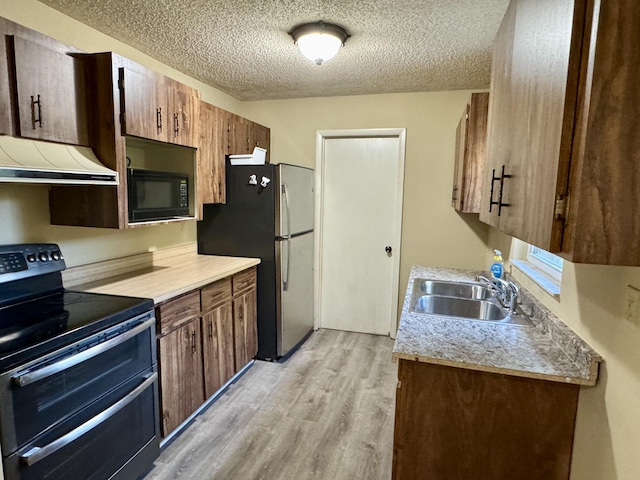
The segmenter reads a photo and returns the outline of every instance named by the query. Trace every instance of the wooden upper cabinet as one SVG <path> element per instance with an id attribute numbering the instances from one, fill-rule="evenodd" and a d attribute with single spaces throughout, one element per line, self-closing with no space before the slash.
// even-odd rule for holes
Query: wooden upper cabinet
<path id="1" fill-rule="evenodd" d="M 454 183 L 452 193 L 452 206 L 457 210 L 464 213 L 479 213 L 481 205 L 482 184 L 484 180 L 484 168 L 486 160 L 486 131 L 489 93 L 473 93 L 465 108 L 457 128 L 456 135 L 456 155 L 454 173 Z"/>
<path id="2" fill-rule="evenodd" d="M 227 127 L 225 111 L 205 102 L 201 102 L 199 111 L 200 121 L 199 133 L 200 137 L 198 152 L 198 167 L 197 171 L 199 211 L 202 211 L 202 204 L 224 203 L 226 198 L 225 191 L 225 157 L 227 146 Z"/>
<path id="3" fill-rule="evenodd" d="M 13 45 L 15 102 L 17 109 L 16 121 L 17 129 L 16 134 L 22 137 L 78 145 L 89 145 L 85 83 L 85 63 L 79 54 L 73 54 L 56 51 L 14 35 L 10 41 Z"/>
<path id="4" fill-rule="evenodd" d="M 127 68 L 120 68 L 120 84 L 122 100 L 122 133 L 153 140 L 194 147 L 198 145 L 199 94 L 196 90 L 187 86 L 151 71 L 140 73 L 146 70 L 137 65 L 137 71 Z"/>
<path id="5" fill-rule="evenodd" d="M 168 106 L 168 111 L 171 123 L 168 132 L 168 142 L 188 146 L 197 146 L 199 138 L 199 120 L 200 98 L 189 88 L 185 86 L 170 87 L 167 88 L 169 101 Z"/>
<path id="6" fill-rule="evenodd" d="M 267 150 L 266 157 L 266 163 L 270 163 L 270 129 L 261 125 L 256 123 L 252 123 L 251 128 L 250 134 L 251 150 L 252 152 L 254 147 L 258 147 L 263 148 Z"/>
<path id="7" fill-rule="evenodd" d="M 227 143 L 228 147 L 226 153 L 230 155 L 235 154 L 252 154 L 255 146 L 267 149 L 267 164 L 269 161 L 270 139 L 270 129 L 247 119 L 225 111 L 225 118 L 227 126 Z"/>
<path id="8" fill-rule="evenodd" d="M 511 235 L 577 263 L 640 265 L 640 246 L 636 240 L 640 231 L 640 218 L 635 214 L 640 208 L 637 186 L 640 182 L 640 131 L 635 127 L 640 98 L 635 94 L 640 77 L 638 71 L 627 66 L 640 64 L 640 49 L 634 48 L 640 39 L 640 5 L 630 0 L 616 0 L 603 2 L 512 0 L 495 40 L 489 118 L 486 169 L 480 219 Z"/>
<path id="9" fill-rule="evenodd" d="M 173 122 L 168 107 L 167 89 L 154 78 L 134 71 L 127 68 L 120 68 L 121 110 L 122 134 L 160 141 L 167 141 L 173 126 Z"/>

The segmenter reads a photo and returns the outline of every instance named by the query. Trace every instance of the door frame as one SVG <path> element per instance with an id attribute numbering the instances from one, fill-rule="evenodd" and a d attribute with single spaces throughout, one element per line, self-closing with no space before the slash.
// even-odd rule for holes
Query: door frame
<path id="1" fill-rule="evenodd" d="M 391 338 L 395 338 L 398 320 L 398 304 L 401 249 L 404 178 L 406 155 L 406 128 L 377 128 L 370 129 L 320 130 L 316 132 L 316 155 L 315 178 L 316 197 L 315 210 L 315 256 L 314 265 L 315 311 L 314 329 L 322 328 L 322 320 L 320 314 L 320 301 L 322 293 L 322 270 L 323 224 L 322 226 L 324 178 L 323 174 L 325 162 L 325 140 L 340 138 L 377 138 L 384 137 L 399 138 L 398 159 L 398 174 L 396 180 L 396 209 L 393 241 L 396 254 L 392 256 L 392 293 L 391 310 L 389 314 L 389 330 Z"/>

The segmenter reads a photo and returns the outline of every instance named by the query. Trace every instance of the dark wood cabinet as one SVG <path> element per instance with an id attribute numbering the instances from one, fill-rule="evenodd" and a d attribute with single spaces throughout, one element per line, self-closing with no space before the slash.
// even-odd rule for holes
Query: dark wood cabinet
<path id="1" fill-rule="evenodd" d="M 171 123 L 168 132 L 168 142 L 176 144 L 195 147 L 199 147 L 199 120 L 200 100 L 199 96 L 194 94 L 194 90 L 183 85 L 168 87 L 169 96 L 168 109 Z"/>
<path id="2" fill-rule="evenodd" d="M 167 106 L 167 90 L 153 77 L 151 72 L 147 75 L 139 73 L 128 68 L 120 68 L 121 118 L 122 134 L 137 136 L 143 138 L 167 142 L 172 124 L 171 114 Z"/>
<path id="3" fill-rule="evenodd" d="M 204 377 L 205 397 L 208 398 L 224 385 L 236 373 L 234 361 L 234 346 L 231 278 L 230 277 L 206 286 L 200 291 L 201 295 L 203 346 Z"/>
<path id="4" fill-rule="evenodd" d="M 569 476 L 579 386 L 436 365 L 399 359 L 393 457 L 393 480 L 421 480 L 427 477 L 431 480 L 471 479 L 566 480 Z"/>
<path id="5" fill-rule="evenodd" d="M 238 371 L 251 360 L 256 356 L 258 348 L 257 341 L 257 301 L 256 278 L 256 268 L 254 267 L 233 276 L 233 315 L 236 371 Z"/>
<path id="6" fill-rule="evenodd" d="M 75 54 L 57 52 L 15 35 L 12 39 L 14 54 L 15 82 L 18 134 L 22 137 L 78 145 L 89 145 L 85 76 L 85 64 L 80 54 Z"/>
<path id="7" fill-rule="evenodd" d="M 187 323 L 159 338 L 158 343 L 159 366 L 161 389 L 161 421 L 163 437 L 171 432 L 193 413 L 204 401 L 202 352 L 200 326 L 200 320 L 196 317 Z"/>
<path id="8" fill-rule="evenodd" d="M 209 398 L 227 382 L 236 372 L 234 360 L 234 347 L 232 305 L 230 301 L 216 307 L 202 316 L 204 377 L 205 397 Z"/>
<path id="9" fill-rule="evenodd" d="M 89 146 L 88 117 L 94 114 L 86 91 L 87 85 L 85 57 L 81 51 L 0 17 L 0 48 L 3 52 L 0 56 L 0 134 L 85 146 Z"/>
<path id="10" fill-rule="evenodd" d="M 156 306 L 156 316 L 158 320 L 158 349 L 160 377 L 160 388 L 162 435 L 167 436 L 209 398 L 213 395 L 250 361 L 257 354 L 256 268 L 253 267 Z"/>
<path id="11" fill-rule="evenodd" d="M 634 241 L 640 228 L 640 219 L 635 213 L 640 207 L 636 186 L 640 180 L 640 150 L 636 148 L 640 134 L 633 126 L 640 107 L 640 99 L 635 93 L 640 76 L 637 70 L 625 66 L 640 64 L 640 50 L 634 47 L 640 38 L 640 9 L 636 1 L 626 0 L 602 2 L 512 0 L 500 28 L 495 42 L 489 115 L 487 161 L 480 219 L 506 233 L 577 263 L 640 266 L 640 245 Z"/>
<path id="12" fill-rule="evenodd" d="M 479 213 L 481 205 L 482 191 L 482 184 L 484 180 L 484 169 L 486 161 L 486 134 L 489 93 L 473 93 L 463 112 L 456 131 L 456 153 L 452 194 L 452 206 L 458 211 L 464 213 Z"/>
<path id="13" fill-rule="evenodd" d="M 227 147 L 225 154 L 229 155 L 242 154 L 251 154 L 256 146 L 267 149 L 267 153 L 266 162 L 269 163 L 270 153 L 270 129 L 247 119 L 225 111 L 222 118 L 226 125 Z"/>
<path id="14" fill-rule="evenodd" d="M 198 167 L 197 171 L 199 211 L 202 211 L 202 204 L 221 203 L 226 202 L 225 179 L 225 156 L 227 148 L 227 141 L 225 128 L 226 112 L 219 108 L 205 102 L 200 103 L 200 141 L 198 151 Z"/>

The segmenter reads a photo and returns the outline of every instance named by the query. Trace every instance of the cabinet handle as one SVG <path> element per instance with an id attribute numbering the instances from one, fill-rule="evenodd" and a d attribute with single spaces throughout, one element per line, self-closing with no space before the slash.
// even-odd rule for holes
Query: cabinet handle
<path id="1" fill-rule="evenodd" d="M 174 115 L 174 133 L 177 137 L 179 134 L 180 129 L 179 124 L 179 115 L 180 114 L 176 113 Z"/>
<path id="2" fill-rule="evenodd" d="M 495 169 L 493 169 L 492 172 L 491 188 L 490 193 L 490 199 L 489 212 L 492 212 L 492 209 L 494 205 L 498 205 L 499 202 L 496 202 L 493 200 L 494 196 L 494 182 L 500 180 L 500 177 L 496 177 L 495 174 Z"/>
<path id="3" fill-rule="evenodd" d="M 39 124 L 39 127 L 42 128 L 42 123 L 41 102 L 40 95 L 37 95 L 37 100 L 35 100 L 33 94 L 31 97 L 31 110 L 32 128 L 36 130 L 36 123 Z M 36 104 L 37 106 L 37 117 L 36 114 Z"/>
<path id="4" fill-rule="evenodd" d="M 196 333 L 195 328 L 192 332 L 191 336 L 192 344 L 192 352 L 195 353 L 196 351 Z"/>
<path id="5" fill-rule="evenodd" d="M 157 129 L 158 133 L 161 133 L 162 131 L 162 109 L 160 106 L 156 111 Z"/>
<path id="6" fill-rule="evenodd" d="M 498 206 L 498 216 L 502 215 L 501 214 L 501 211 L 503 207 L 508 207 L 511 205 L 510 204 L 502 202 L 503 196 L 504 179 L 507 178 L 511 178 L 512 176 L 513 175 L 508 175 L 504 173 L 505 171 L 505 165 L 503 165 L 502 168 L 500 182 L 500 188 Z"/>
<path id="7" fill-rule="evenodd" d="M 452 195 L 451 199 L 453 203 L 455 201 L 457 200 L 456 193 L 458 189 L 457 185 L 456 187 L 455 185 L 452 190 Z"/>
<path id="8" fill-rule="evenodd" d="M 510 178 L 513 176 L 505 173 L 505 165 L 502 165 L 501 170 L 501 175 L 498 177 L 495 176 L 495 169 L 492 170 L 492 176 L 490 198 L 490 203 L 489 212 L 491 212 L 494 205 L 498 205 L 498 216 L 501 216 L 501 212 L 503 207 L 508 207 L 511 205 L 507 203 L 503 203 L 502 198 L 503 200 L 504 180 L 506 178 Z M 493 201 L 494 189 L 494 182 L 499 180 L 500 184 L 500 188 L 498 196 L 498 201 Z"/>
<path id="9" fill-rule="evenodd" d="M 212 339 L 213 339 L 213 323 L 211 320 L 208 325 L 209 329 L 209 338 Z"/>

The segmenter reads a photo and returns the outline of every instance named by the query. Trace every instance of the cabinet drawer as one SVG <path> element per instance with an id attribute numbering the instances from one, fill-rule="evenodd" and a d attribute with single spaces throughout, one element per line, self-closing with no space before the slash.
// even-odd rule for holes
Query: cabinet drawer
<path id="1" fill-rule="evenodd" d="M 233 297 L 255 286 L 256 280 L 256 266 L 236 274 L 232 277 L 233 291 Z"/>
<path id="2" fill-rule="evenodd" d="M 165 335 L 191 320 L 191 319 L 200 315 L 200 291 L 195 291 L 162 304 L 157 307 L 157 316 L 159 332 L 161 336 Z"/>
<path id="3" fill-rule="evenodd" d="M 220 304 L 231 300 L 232 292 L 232 285 L 231 277 L 229 277 L 218 281 L 201 289 L 201 300 L 202 312 L 206 312 Z"/>

